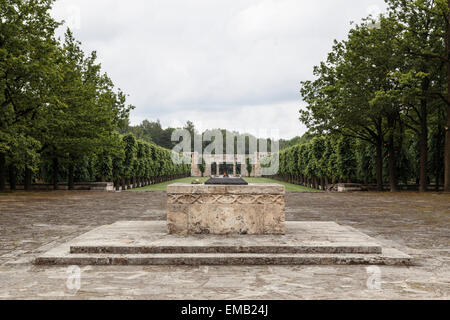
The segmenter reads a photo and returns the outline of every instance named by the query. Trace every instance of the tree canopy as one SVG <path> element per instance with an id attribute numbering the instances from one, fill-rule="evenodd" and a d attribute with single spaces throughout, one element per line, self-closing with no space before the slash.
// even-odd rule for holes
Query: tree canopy
<path id="1" fill-rule="evenodd" d="M 447 151 L 450 146 L 449 126 L 450 120 L 448 89 L 450 71 L 449 54 L 445 39 L 450 39 L 449 18 L 449 1 L 420 1 L 388 0 L 388 12 L 377 17 L 370 16 L 352 27 L 346 40 L 335 42 L 326 60 L 314 68 L 315 79 L 302 82 L 301 94 L 307 105 L 305 109 L 300 110 L 300 120 L 305 123 L 313 135 L 332 135 L 354 139 L 366 152 L 360 155 L 368 170 L 369 151 L 374 151 L 377 188 L 382 189 L 386 170 L 391 191 L 396 190 L 399 179 L 403 181 L 415 178 L 420 182 L 420 191 L 425 191 L 432 177 L 437 185 L 445 182 L 445 190 L 450 191 L 449 168 L 450 158 Z M 433 155 L 433 165 L 429 161 L 429 152 Z M 446 167 L 445 179 L 442 171 Z M 416 149 L 410 148 L 412 142 Z M 348 173 L 343 176 L 353 176 Z M 419 165 L 414 164 L 418 159 Z"/>
<path id="2" fill-rule="evenodd" d="M 134 107 L 126 103 L 126 96 L 102 70 L 96 52 L 86 54 L 81 48 L 81 44 L 68 28 L 62 41 L 55 38 L 55 31 L 61 24 L 50 16 L 53 0 L 0 0 L 0 7 L 0 181 L 0 190 L 4 190 L 7 179 L 13 191 L 17 182 L 23 181 L 26 189 L 31 189 L 32 178 L 44 182 L 52 182 L 56 189 L 59 182 L 67 181 L 71 189 L 76 181 L 119 180 L 129 184 L 137 179 L 146 179 L 184 174 L 190 171 L 186 166 L 175 166 L 170 160 L 170 151 L 137 139 L 133 136 L 119 134 L 128 123 L 129 113 Z"/>

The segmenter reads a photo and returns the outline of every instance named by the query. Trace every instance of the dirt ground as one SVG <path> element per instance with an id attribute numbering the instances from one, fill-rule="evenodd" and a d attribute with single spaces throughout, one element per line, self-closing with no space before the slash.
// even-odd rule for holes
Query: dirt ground
<path id="1" fill-rule="evenodd" d="M 72 270 L 66 267 L 52 267 L 34 266 L 31 262 L 37 255 L 99 226 L 122 220 L 165 220 L 165 192 L 124 192 L 120 193 L 72 192 L 55 192 L 0 194 L 0 299 L 450 299 L 450 194 L 386 193 L 287 193 L 287 220 L 332 221 L 351 226 L 375 238 L 384 245 L 396 248 L 416 258 L 417 265 L 410 267 L 398 267 L 382 266 L 374 269 L 361 266 L 216 266 L 193 267 L 185 266 L 110 266 L 82 267 L 79 291 L 73 288 Z M 381 281 L 379 286 L 368 285 L 376 273 Z"/>

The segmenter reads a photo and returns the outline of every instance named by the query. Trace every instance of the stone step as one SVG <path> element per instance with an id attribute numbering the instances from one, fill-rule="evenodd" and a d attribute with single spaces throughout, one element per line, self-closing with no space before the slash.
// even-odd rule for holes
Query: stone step
<path id="1" fill-rule="evenodd" d="M 227 254 L 271 254 L 275 253 L 280 254 L 339 254 L 343 253 L 366 254 L 382 254 L 382 247 L 378 245 L 353 245 L 355 246 L 337 244 L 331 245 L 268 245 L 224 246 L 210 245 L 206 243 L 203 245 L 197 245 L 193 246 L 185 245 L 165 245 L 161 244 L 157 245 L 141 246 L 107 246 L 103 245 L 95 246 L 70 246 L 70 254 L 128 254 L 132 255 L 139 254 L 210 254 L 214 253 Z"/>
<path id="2" fill-rule="evenodd" d="M 102 226 L 84 234 L 64 244 L 55 247 L 36 259 L 35 263 L 39 265 L 290 265 L 302 265 L 359 264 L 373 264 L 406 265 L 411 263 L 411 257 L 393 249 L 383 247 L 374 239 L 349 226 L 342 226 L 332 222 L 286 222 L 286 235 L 167 235 L 165 221 L 120 221 L 110 225 Z"/>
<path id="3" fill-rule="evenodd" d="M 68 251 L 75 254 L 92 253 L 123 254 L 153 254 L 176 253 L 253 253 L 257 254 L 270 253 L 296 254 L 301 253 L 336 253 L 381 254 L 382 250 L 381 245 L 369 237 L 348 226 L 341 226 L 332 222 L 286 222 L 286 235 L 185 235 L 171 235 L 166 232 L 167 226 L 164 221 L 120 221 L 111 225 L 103 226 L 78 237 L 70 242 Z"/>
<path id="4" fill-rule="evenodd" d="M 35 260 L 35 265 L 148 265 L 257 265 L 401 265 L 405 266 L 414 264 L 411 257 L 394 249 L 385 249 L 382 254 L 241 254 L 220 254 L 216 253 L 212 254 L 136 254 L 115 255 L 105 254 L 71 254 L 59 256 L 46 255 L 39 257 Z"/>

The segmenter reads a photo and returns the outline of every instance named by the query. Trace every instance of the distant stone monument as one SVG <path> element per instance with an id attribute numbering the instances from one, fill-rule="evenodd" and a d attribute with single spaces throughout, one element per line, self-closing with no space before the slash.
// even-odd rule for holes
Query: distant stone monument
<path id="1" fill-rule="evenodd" d="M 221 170 L 226 172 L 230 175 L 240 174 L 243 176 L 250 176 L 247 170 L 246 159 L 253 159 L 252 170 L 250 174 L 251 177 L 263 177 L 261 159 L 271 155 L 269 152 L 258 152 L 254 154 L 245 156 L 239 155 L 201 155 L 205 162 L 205 171 L 203 176 L 198 164 L 200 155 L 197 152 L 191 153 L 191 176 L 194 177 L 217 175 L 217 176 L 222 174 Z"/>

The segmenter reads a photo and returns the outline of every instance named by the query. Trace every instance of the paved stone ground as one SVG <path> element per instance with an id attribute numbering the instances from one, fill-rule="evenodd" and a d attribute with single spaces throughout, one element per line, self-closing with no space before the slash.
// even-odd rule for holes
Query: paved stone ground
<path id="1" fill-rule="evenodd" d="M 287 220 L 333 221 L 359 229 L 387 246 L 395 247 L 419 260 L 419 265 L 411 267 L 379 267 L 381 272 L 381 290 L 368 289 L 367 282 L 373 271 L 361 266 L 227 266 L 220 267 L 156 266 L 142 267 L 138 266 L 82 267 L 81 288 L 76 294 L 67 288 L 68 271 L 67 267 L 43 267 L 30 264 L 34 257 L 57 245 L 61 244 L 99 226 L 121 220 L 165 220 L 165 192 L 134 192 L 112 193 L 72 192 L 0 194 L 0 299 L 165 299 L 417 299 L 450 299 L 450 194 L 386 193 L 364 193 L 342 194 L 312 193 L 288 193 L 287 198 Z"/>

